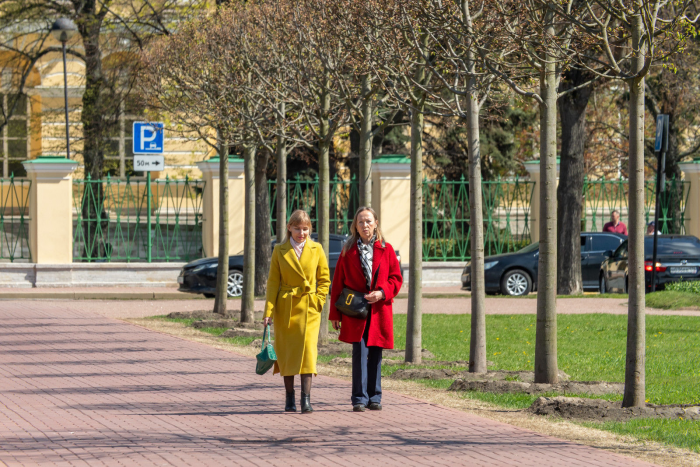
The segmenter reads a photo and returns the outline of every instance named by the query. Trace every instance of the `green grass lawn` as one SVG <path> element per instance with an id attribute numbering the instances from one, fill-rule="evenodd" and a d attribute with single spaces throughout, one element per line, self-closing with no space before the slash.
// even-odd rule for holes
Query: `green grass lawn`
<path id="1" fill-rule="evenodd" d="M 651 316 L 646 316 L 646 392 L 648 402 L 659 404 L 700 404 L 700 317 L 668 316 Z M 559 368 L 569 374 L 572 380 L 602 380 L 616 382 L 624 382 L 627 316 L 622 315 L 591 314 L 587 315 L 558 315 L 558 358 Z M 487 315 L 487 358 L 495 364 L 490 369 L 532 371 L 534 366 L 535 331 L 536 315 Z M 423 348 L 430 350 L 438 360 L 468 360 L 470 327 L 470 315 L 424 315 L 422 319 Z M 655 440 L 691 449 L 700 453 L 700 422 L 683 420 L 655 420 L 644 419 L 621 423 L 594 424 L 599 428 L 623 434 L 631 434 L 641 439 Z M 468 392 L 461 395 L 511 408 L 527 408 L 538 396 L 523 394 L 503 394 Z M 406 315 L 394 315 L 396 348 L 403 349 L 405 345 Z M 431 387 L 447 389 L 452 380 L 424 381 Z M 233 338 L 229 341 L 239 345 L 248 345 L 254 338 Z M 385 366 L 382 373 L 387 375 L 405 366 Z M 202 330 L 218 336 L 223 329 L 210 328 Z M 603 398 L 610 400 L 621 400 L 621 396 L 611 395 Z M 319 362 L 326 362 L 335 357 L 319 357 Z M 167 320 L 189 324 L 194 320 Z"/>
<path id="2" fill-rule="evenodd" d="M 646 368 L 646 392 L 648 401 L 657 404 L 700 404 L 700 317 L 664 316 L 646 316 L 647 341 Z M 624 381 L 626 329 L 627 316 L 617 315 L 592 314 L 588 315 L 558 315 L 558 358 L 559 368 L 569 374 L 572 380 L 587 380 Z M 533 371 L 536 316 L 532 315 L 488 315 L 486 319 L 487 329 L 487 358 L 496 364 L 490 369 L 521 370 Z M 470 315 L 423 315 L 423 347 L 430 350 L 440 360 L 467 360 L 469 349 Z M 622 434 L 631 434 L 640 439 L 660 441 L 700 452 L 700 421 L 639 419 L 624 423 L 593 424 L 597 427 Z M 519 394 L 503 394 L 468 392 L 462 396 L 472 398 L 511 408 L 526 408 L 539 396 Z M 395 320 L 396 345 L 401 348 L 405 345 L 405 315 L 396 315 Z M 440 381 L 425 383 L 437 387 L 447 387 L 449 382 Z M 610 400 L 621 400 L 621 396 L 612 395 L 603 398 Z"/>
<path id="3" fill-rule="evenodd" d="M 646 296 L 646 306 L 653 308 L 675 310 L 685 308 L 694 309 L 698 309 L 700 304 L 700 295 L 696 293 L 684 291 L 669 291 L 665 290 L 648 294 Z"/>

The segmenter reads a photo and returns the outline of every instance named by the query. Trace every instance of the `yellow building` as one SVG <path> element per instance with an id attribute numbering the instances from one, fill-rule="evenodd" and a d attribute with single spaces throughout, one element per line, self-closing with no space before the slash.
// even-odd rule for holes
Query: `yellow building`
<path id="1" fill-rule="evenodd" d="M 17 86 L 19 62 L 15 56 L 6 52 L 0 55 L 0 64 L 2 68 L 0 94 L 2 109 L 6 116 L 16 99 L 15 109 L 1 133 L 2 141 L 0 148 L 0 178 L 6 178 L 13 174 L 21 177 L 26 175 L 21 161 L 41 156 L 66 155 L 64 101 L 64 71 L 61 53 L 49 53 L 36 62 L 28 74 L 23 95 L 17 97 Z M 108 142 L 105 149 L 105 169 L 114 176 L 124 177 L 132 168 L 132 122 L 148 120 L 143 97 L 132 91 L 127 99 L 120 105 L 117 125 L 107 134 Z M 186 175 L 197 178 L 202 176 L 195 163 L 204 159 L 210 151 L 207 145 L 176 134 L 166 128 L 165 157 L 165 170 L 160 175 L 181 178 Z M 82 99 L 85 87 L 85 63 L 69 53 L 67 60 L 68 101 L 70 119 L 71 157 L 79 162 L 78 178 L 82 177 L 82 130 L 81 115 Z M 83 52 L 78 40 L 73 40 L 69 47 L 79 52 Z M 59 43 L 53 42 L 50 38 L 45 47 L 60 47 Z M 118 52 L 103 57 L 103 63 L 108 63 Z"/>

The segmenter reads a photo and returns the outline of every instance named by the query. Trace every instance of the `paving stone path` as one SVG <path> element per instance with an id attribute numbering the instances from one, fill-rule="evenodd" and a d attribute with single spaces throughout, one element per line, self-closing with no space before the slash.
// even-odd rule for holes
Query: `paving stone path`
<path id="1" fill-rule="evenodd" d="M 308 415 L 282 413 L 283 391 L 280 376 L 255 376 L 253 359 L 154 332 L 84 310 L 72 310 L 68 301 L 62 307 L 44 307 L 41 302 L 23 303 L 0 301 L 0 465 L 125 466 L 229 466 L 244 465 L 273 466 L 442 466 L 640 466 L 648 464 L 600 450 L 579 445 L 396 394 L 385 393 L 383 412 L 352 413 L 349 403 L 349 383 L 322 376 L 316 377 L 312 394 L 316 413 Z"/>

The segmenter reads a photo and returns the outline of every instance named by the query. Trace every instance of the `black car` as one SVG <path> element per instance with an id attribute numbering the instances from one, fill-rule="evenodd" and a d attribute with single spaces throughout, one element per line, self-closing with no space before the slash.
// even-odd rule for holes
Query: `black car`
<path id="1" fill-rule="evenodd" d="M 492 256 L 485 258 L 485 292 L 490 293 L 499 293 L 516 296 L 525 295 L 537 288 L 536 280 L 538 268 L 539 250 L 539 243 L 534 243 L 516 252 Z M 581 257 L 582 279 L 584 289 L 598 289 L 598 275 L 601 263 L 606 259 L 606 252 L 617 248 L 622 242 L 626 240 L 626 236 L 614 233 L 589 232 L 581 234 Z M 462 283 L 464 288 L 471 289 L 470 267 L 472 263 L 468 262 L 463 270 Z"/>
<path id="2" fill-rule="evenodd" d="M 674 235 L 658 235 L 657 257 L 655 281 L 657 290 L 663 290 L 666 284 L 671 282 L 700 280 L 700 240 L 694 236 Z M 602 293 L 613 292 L 628 293 L 628 242 L 624 241 L 616 250 L 608 252 L 610 257 L 601 265 L 599 276 L 599 288 Z M 644 240 L 644 254 L 645 284 L 648 292 L 651 288 L 653 236 L 647 236 Z"/>
<path id="3" fill-rule="evenodd" d="M 218 257 L 211 257 L 192 261 L 183 267 L 177 280 L 179 284 L 179 291 L 193 293 L 199 293 L 208 298 L 214 297 L 216 288 L 216 280 L 218 268 Z M 229 256 L 228 297 L 234 297 L 242 295 L 243 277 L 243 255 Z M 328 259 L 330 272 L 332 277 L 343 245 L 348 236 L 344 235 L 330 234 L 329 239 L 329 246 L 330 254 Z M 316 232 L 310 236 L 315 242 L 318 238 Z M 276 239 L 271 242 L 273 248 L 276 243 Z"/>

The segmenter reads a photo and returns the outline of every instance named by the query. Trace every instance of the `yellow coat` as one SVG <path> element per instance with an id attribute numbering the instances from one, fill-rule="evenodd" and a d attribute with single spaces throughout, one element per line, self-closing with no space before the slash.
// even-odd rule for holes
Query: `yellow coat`
<path id="1" fill-rule="evenodd" d="M 289 240 L 281 245 L 276 245 L 272 254 L 270 271 L 268 280 L 265 312 L 264 316 L 273 318 L 275 338 L 274 345 L 278 360 L 274 368 L 274 373 L 279 373 L 283 376 L 290 376 L 298 374 L 316 374 L 317 344 L 321 318 L 321 311 L 330 288 L 330 275 L 326 257 L 321 245 L 307 238 L 301 257 L 297 258 L 296 254 Z"/>

